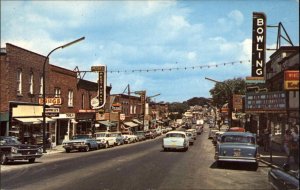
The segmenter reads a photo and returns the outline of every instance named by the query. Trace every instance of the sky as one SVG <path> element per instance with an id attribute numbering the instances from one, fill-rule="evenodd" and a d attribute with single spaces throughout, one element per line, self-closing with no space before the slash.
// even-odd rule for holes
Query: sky
<path id="1" fill-rule="evenodd" d="M 240 77 L 244 78 L 251 75 L 252 21 L 252 12 L 264 12 L 267 18 L 267 25 L 278 25 L 280 21 L 286 30 L 294 45 L 299 45 L 299 0 L 228 0 L 170 1 L 166 0 L 156 1 L 55 1 L 15 1 L 1 0 L 1 48 L 5 47 L 5 43 L 10 43 L 45 56 L 53 49 L 84 36 L 85 40 L 63 49 L 56 50 L 50 57 L 50 63 L 73 71 L 77 66 L 80 71 L 90 71 L 92 66 L 107 65 L 107 84 L 112 86 L 111 94 L 118 94 L 123 92 L 129 83 L 131 91 L 146 90 L 148 96 L 160 94 L 152 99 L 157 102 L 182 102 L 194 97 L 211 97 L 209 91 L 216 84 L 204 78 L 206 77 L 221 81 Z M 277 28 L 267 28 L 267 48 L 276 48 Z M 84 80 L 97 81 L 97 74 L 89 72 L 84 76 Z M 267 50 L 267 60 L 273 52 Z"/>

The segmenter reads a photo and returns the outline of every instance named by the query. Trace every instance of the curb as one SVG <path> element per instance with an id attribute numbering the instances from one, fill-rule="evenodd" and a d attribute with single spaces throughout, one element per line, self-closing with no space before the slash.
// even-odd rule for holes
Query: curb
<path id="1" fill-rule="evenodd" d="M 281 168 L 279 166 L 272 164 L 271 163 L 264 160 L 260 158 L 259 161 L 269 166 L 270 167 L 278 169 Z"/>

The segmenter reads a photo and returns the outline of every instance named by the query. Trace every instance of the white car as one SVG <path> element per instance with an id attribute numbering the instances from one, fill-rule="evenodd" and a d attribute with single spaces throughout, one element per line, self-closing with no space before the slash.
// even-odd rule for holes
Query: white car
<path id="1" fill-rule="evenodd" d="M 122 135 L 124 138 L 124 143 L 127 144 L 138 142 L 138 137 L 135 135 L 131 133 L 123 133 Z"/>
<path id="2" fill-rule="evenodd" d="M 194 140 L 196 140 L 197 134 L 197 133 L 196 129 L 189 129 L 185 131 L 187 132 L 191 132 L 193 136 Z"/>
<path id="3" fill-rule="evenodd" d="M 187 151 L 189 147 L 189 138 L 188 138 L 186 133 L 182 131 L 172 131 L 165 134 L 167 135 L 163 138 L 163 142 L 162 146 L 165 151 L 169 150 L 170 149 L 181 149 L 185 151 Z"/>
<path id="4" fill-rule="evenodd" d="M 211 128 L 209 131 L 209 135 L 208 138 L 212 139 L 210 138 L 214 138 L 216 132 L 219 131 L 219 130 L 215 128 Z"/>
<path id="5" fill-rule="evenodd" d="M 105 148 L 116 146 L 114 145 L 117 144 L 116 139 L 110 132 L 98 132 L 94 134 L 96 135 L 95 136 L 98 143 L 100 144 L 100 143 L 105 145 Z"/>

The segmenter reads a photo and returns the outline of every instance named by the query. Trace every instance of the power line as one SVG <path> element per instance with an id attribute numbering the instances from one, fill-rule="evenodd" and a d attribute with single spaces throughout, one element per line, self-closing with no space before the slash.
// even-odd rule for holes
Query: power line
<path id="1" fill-rule="evenodd" d="M 146 72 L 160 72 L 173 71 L 184 70 L 188 70 L 203 69 L 216 68 L 220 66 L 222 66 L 238 64 L 250 63 L 250 60 L 242 60 L 240 61 L 236 61 L 223 63 L 217 64 L 216 64 L 198 65 L 186 67 L 174 67 L 164 68 L 146 69 L 142 69 L 124 70 L 109 70 L 106 72 L 113 73 L 123 73 Z"/>

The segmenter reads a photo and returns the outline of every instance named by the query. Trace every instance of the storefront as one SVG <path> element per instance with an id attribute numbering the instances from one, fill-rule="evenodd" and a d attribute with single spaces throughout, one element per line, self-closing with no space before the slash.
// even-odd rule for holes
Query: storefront
<path id="1" fill-rule="evenodd" d="M 52 117 L 57 121 L 54 128 L 52 129 L 50 129 L 51 134 L 55 134 L 51 136 L 52 144 L 53 142 L 54 146 L 62 144 L 62 143 L 64 140 L 68 140 L 72 138 L 74 136 L 77 122 L 75 120 L 75 113 L 67 113 L 63 114 L 59 114 L 59 116 L 57 117 Z"/>
<path id="2" fill-rule="evenodd" d="M 76 113 L 76 118 L 75 118 L 77 123 L 76 127 L 75 134 L 92 134 L 93 130 L 94 122 L 95 122 L 95 118 L 96 114 L 94 110 L 89 110 L 91 111 L 81 112 Z"/>
<path id="3" fill-rule="evenodd" d="M 36 104 L 25 103 L 17 102 L 10 102 L 10 116 L 9 135 L 18 137 L 21 142 L 31 144 L 43 144 L 43 119 L 42 114 L 43 110 L 43 106 Z M 55 119 L 50 118 L 46 117 L 46 130 L 45 128 L 46 134 L 46 139 L 50 138 L 50 129 L 55 126 Z"/>

